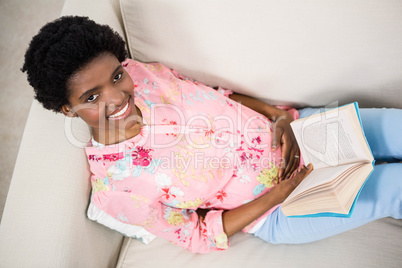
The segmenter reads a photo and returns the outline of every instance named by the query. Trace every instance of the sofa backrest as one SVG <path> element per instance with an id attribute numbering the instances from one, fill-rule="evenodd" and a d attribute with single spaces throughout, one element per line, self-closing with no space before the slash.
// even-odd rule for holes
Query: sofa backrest
<path id="1" fill-rule="evenodd" d="M 382 106 L 402 107 L 402 7 L 402 1 L 364 0 L 311 0 L 307 1 L 289 0 L 285 1 L 265 0 L 223 0 L 219 1 L 209 0 L 200 1 L 192 0 L 120 0 L 129 49 L 133 58 L 146 62 L 159 61 L 188 76 L 210 85 L 226 87 L 238 92 L 252 95 L 279 104 L 290 104 L 320 106 L 335 102 L 341 104 L 358 100 L 361 107 Z"/>

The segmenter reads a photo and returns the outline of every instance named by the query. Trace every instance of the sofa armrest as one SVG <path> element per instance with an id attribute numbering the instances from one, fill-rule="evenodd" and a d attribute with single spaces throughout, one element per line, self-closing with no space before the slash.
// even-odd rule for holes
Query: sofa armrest
<path id="1" fill-rule="evenodd" d="M 115 267 L 123 239 L 121 235 L 87 219 L 86 213 L 90 192 L 89 172 L 85 157 L 85 151 L 76 144 L 84 144 L 89 138 L 88 128 L 79 120 L 70 120 L 43 109 L 39 103 L 34 101 L 27 121 L 5 207 L 0 228 L 0 262 L 3 267 Z M 101 24 L 108 24 L 124 37 L 119 0 L 100 0 L 95 3 L 91 1 L 66 0 L 61 15 L 78 15 L 87 16 Z"/>
<path id="2" fill-rule="evenodd" d="M 90 191 L 89 173 L 84 150 L 75 145 L 89 138 L 88 128 L 79 120 L 72 121 L 43 109 L 38 102 L 34 101 L 27 122 L 15 168 L 1 224 L 0 235 L 0 263 L 6 267 L 108 267 L 115 266 L 123 239 L 121 235 L 87 219 L 86 212 Z M 70 132 L 71 127 L 74 131 Z"/>

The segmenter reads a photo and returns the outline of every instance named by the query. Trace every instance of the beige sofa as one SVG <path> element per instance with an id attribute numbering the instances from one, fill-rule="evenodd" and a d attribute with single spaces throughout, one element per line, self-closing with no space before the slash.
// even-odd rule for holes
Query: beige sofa
<path id="1" fill-rule="evenodd" d="M 109 24 L 126 38 L 132 57 L 142 61 L 160 61 L 186 75 L 213 86 L 219 85 L 278 104 L 308 105 L 317 106 L 340 104 L 357 100 L 362 107 L 381 106 L 402 108 L 402 17 L 402 3 L 398 1 L 366 0 L 289 1 L 259 0 L 203 0 L 120 0 L 66 0 L 62 15 L 86 15 L 99 22 Z M 231 238 L 231 246 L 228 250 L 204 255 L 192 254 L 159 238 L 146 245 L 134 239 L 129 238 L 89 220 L 86 215 L 90 191 L 89 174 L 83 147 L 89 137 L 88 129 L 81 121 L 68 119 L 45 110 L 34 100 L 26 126 L 0 228 L 0 267 L 145 267 L 185 267 L 308 267 L 402 267 L 402 221 L 386 218 L 334 237 L 313 243 L 300 245 L 271 245 L 247 234 L 239 233 Z"/>

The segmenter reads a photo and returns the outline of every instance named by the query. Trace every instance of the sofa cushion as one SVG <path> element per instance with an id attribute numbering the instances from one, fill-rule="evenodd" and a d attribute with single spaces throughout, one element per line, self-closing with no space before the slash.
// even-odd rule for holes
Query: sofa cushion
<path id="1" fill-rule="evenodd" d="M 134 239 L 125 238 L 119 257 L 118 268 L 139 267 L 165 267 L 167 263 L 169 267 L 187 267 L 190 263 L 192 268 L 239 267 L 309 267 L 365 267 L 401 267 L 402 257 L 400 253 L 402 237 L 402 221 L 386 218 L 371 223 L 351 231 L 323 240 L 312 243 L 299 245 L 275 245 L 269 244 L 249 234 L 239 233 L 230 238 L 231 246 L 227 251 L 213 252 L 203 255 L 191 253 L 160 238 L 156 238 L 150 245 L 146 245 Z"/>
<path id="2" fill-rule="evenodd" d="M 220 86 L 268 100 L 275 104 L 297 104 L 301 106 L 320 106 L 335 102 L 340 105 L 358 100 L 361 107 L 402 107 L 402 35 L 400 35 L 402 6 L 402 1 L 360 0 L 296 1 L 252 0 L 248 1 L 234 0 L 213 1 L 175 0 L 168 1 L 160 0 L 121 0 L 122 15 L 130 51 L 133 58 L 146 62 L 159 61 L 187 76 L 213 86 Z"/>

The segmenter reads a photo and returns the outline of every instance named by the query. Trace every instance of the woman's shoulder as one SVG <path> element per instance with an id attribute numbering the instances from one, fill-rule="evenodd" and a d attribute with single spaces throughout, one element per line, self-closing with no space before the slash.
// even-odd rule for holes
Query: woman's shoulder
<path id="1" fill-rule="evenodd" d="M 122 66 L 129 72 L 134 70 L 139 71 L 143 70 L 144 71 L 154 73 L 159 73 L 167 71 L 169 72 L 173 71 L 162 63 L 158 62 L 149 62 L 147 63 L 128 58 L 126 60 L 122 62 Z"/>

